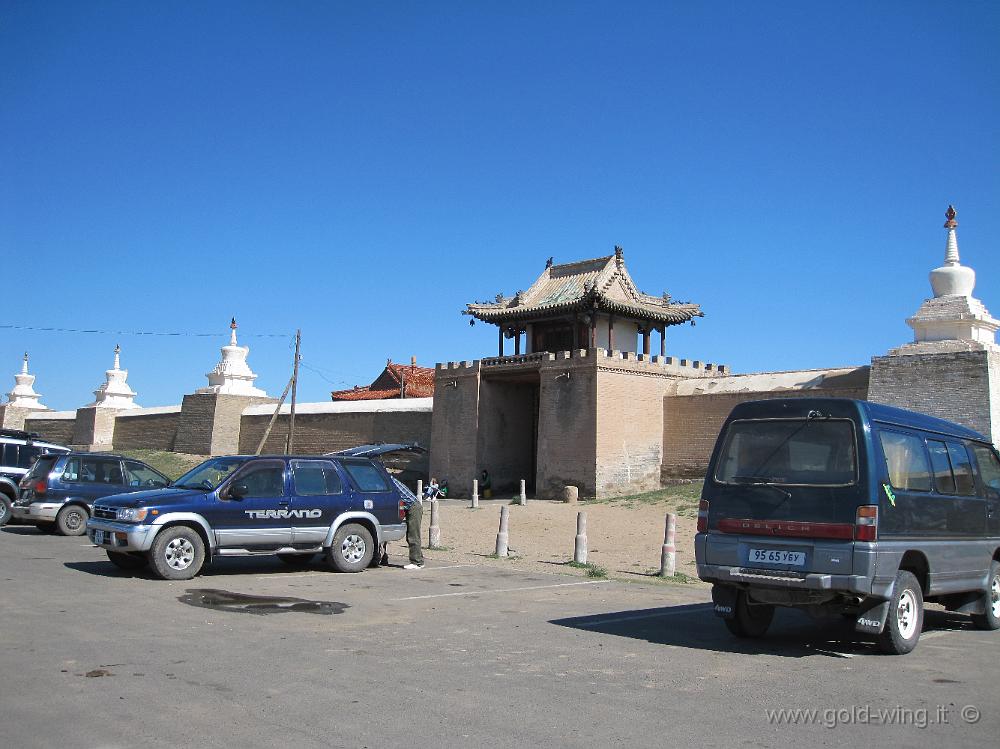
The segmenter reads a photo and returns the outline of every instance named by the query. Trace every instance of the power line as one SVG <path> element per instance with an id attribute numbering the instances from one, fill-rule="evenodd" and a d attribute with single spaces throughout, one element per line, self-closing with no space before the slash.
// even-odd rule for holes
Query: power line
<path id="1" fill-rule="evenodd" d="M 89 334 L 149 336 L 184 337 L 221 337 L 226 334 L 219 332 L 210 333 L 184 332 L 136 331 L 93 329 L 83 329 L 56 327 L 29 326 L 5 324 L 0 325 L 0 329 L 40 332 L 57 332 Z M 282 333 L 246 333 L 240 332 L 240 338 L 288 338 L 294 341 L 294 335 Z"/>

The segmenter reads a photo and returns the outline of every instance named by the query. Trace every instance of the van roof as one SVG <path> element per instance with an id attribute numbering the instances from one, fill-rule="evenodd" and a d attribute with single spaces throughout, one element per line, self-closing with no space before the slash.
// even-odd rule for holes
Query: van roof
<path id="1" fill-rule="evenodd" d="M 963 425 L 925 414 L 869 401 L 843 398 L 781 398 L 745 402 L 734 407 L 730 419 L 775 417 L 775 411 L 790 416 L 805 415 L 810 409 L 833 414 L 842 418 L 851 416 L 851 412 L 866 417 L 870 421 L 874 421 L 990 443 L 990 439 Z"/>

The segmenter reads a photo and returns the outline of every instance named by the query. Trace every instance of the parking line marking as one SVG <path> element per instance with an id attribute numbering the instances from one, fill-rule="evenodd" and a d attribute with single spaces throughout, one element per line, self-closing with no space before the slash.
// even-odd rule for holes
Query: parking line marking
<path id="1" fill-rule="evenodd" d="M 604 580 L 597 580 L 593 581 L 588 581 L 524 587 L 503 589 L 471 591 L 455 592 L 398 598 L 393 600 L 399 601 L 414 600 L 473 595 L 482 595 L 494 593 L 500 593 L 515 592 L 585 585 L 590 585 L 606 583 L 612 581 Z"/>
<path id="2" fill-rule="evenodd" d="M 609 619 L 607 618 L 596 618 L 592 621 L 582 622 L 578 622 L 578 626 L 585 627 L 602 625 L 620 622 L 662 617 L 681 615 L 713 609 L 713 604 L 703 604 L 705 605 L 691 607 L 681 611 L 670 611 L 640 614 L 626 615 Z"/>

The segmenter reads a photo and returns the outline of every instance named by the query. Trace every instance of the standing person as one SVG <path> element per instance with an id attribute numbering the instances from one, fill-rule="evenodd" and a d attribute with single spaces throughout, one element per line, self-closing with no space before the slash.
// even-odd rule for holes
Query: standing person
<path id="1" fill-rule="evenodd" d="M 492 491 L 491 478 L 487 470 L 483 468 L 480 481 L 480 488 L 482 491 L 482 495 L 484 499 L 490 499 L 492 496 Z"/>
<path id="2" fill-rule="evenodd" d="M 422 506 L 421 501 L 412 491 L 396 478 L 392 477 L 393 482 L 400 493 L 405 510 L 405 520 L 407 528 L 406 538 L 408 546 L 409 558 L 409 563 L 402 567 L 407 570 L 415 570 L 424 568 L 424 561 L 421 546 L 421 537 L 420 530 L 422 514 Z M 383 563 L 388 564 L 388 558 L 385 554 Z"/>

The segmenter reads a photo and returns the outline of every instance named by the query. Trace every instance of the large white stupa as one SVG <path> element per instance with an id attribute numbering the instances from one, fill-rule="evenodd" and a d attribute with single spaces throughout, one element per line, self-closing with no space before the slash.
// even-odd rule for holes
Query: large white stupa
<path id="1" fill-rule="evenodd" d="M 977 350 L 995 347 L 995 332 L 1000 326 L 1000 322 L 992 317 L 982 302 L 973 296 L 976 279 L 974 269 L 961 265 L 958 248 L 956 212 L 953 206 L 949 206 L 946 215 L 947 237 L 944 264 L 930 272 L 930 282 L 934 296 L 924 301 L 915 315 L 905 321 L 914 331 L 914 341 L 895 351 L 899 353 L 912 353 Z"/>
<path id="2" fill-rule="evenodd" d="M 48 408 L 39 402 L 41 396 L 33 390 L 33 384 L 36 377 L 28 372 L 29 355 L 25 351 L 21 372 L 15 375 L 15 386 L 7 395 L 8 401 L 5 405 L 17 408 L 36 410 L 48 410 Z"/>
<path id="3" fill-rule="evenodd" d="M 128 371 L 120 369 L 120 346 L 116 345 L 115 349 L 114 366 L 105 372 L 106 380 L 94 393 L 96 400 L 84 407 L 112 408 L 121 409 L 135 409 L 141 407 L 133 401 L 136 394 L 127 383 Z"/>
<path id="4" fill-rule="evenodd" d="M 230 344 L 221 348 L 222 358 L 212 371 L 206 375 L 209 383 L 208 387 L 198 389 L 195 393 L 213 393 L 234 395 L 268 397 L 265 391 L 254 386 L 257 375 L 249 367 L 246 361 L 249 351 L 249 347 L 237 345 L 237 324 L 234 317 L 230 323 L 231 333 Z"/>

